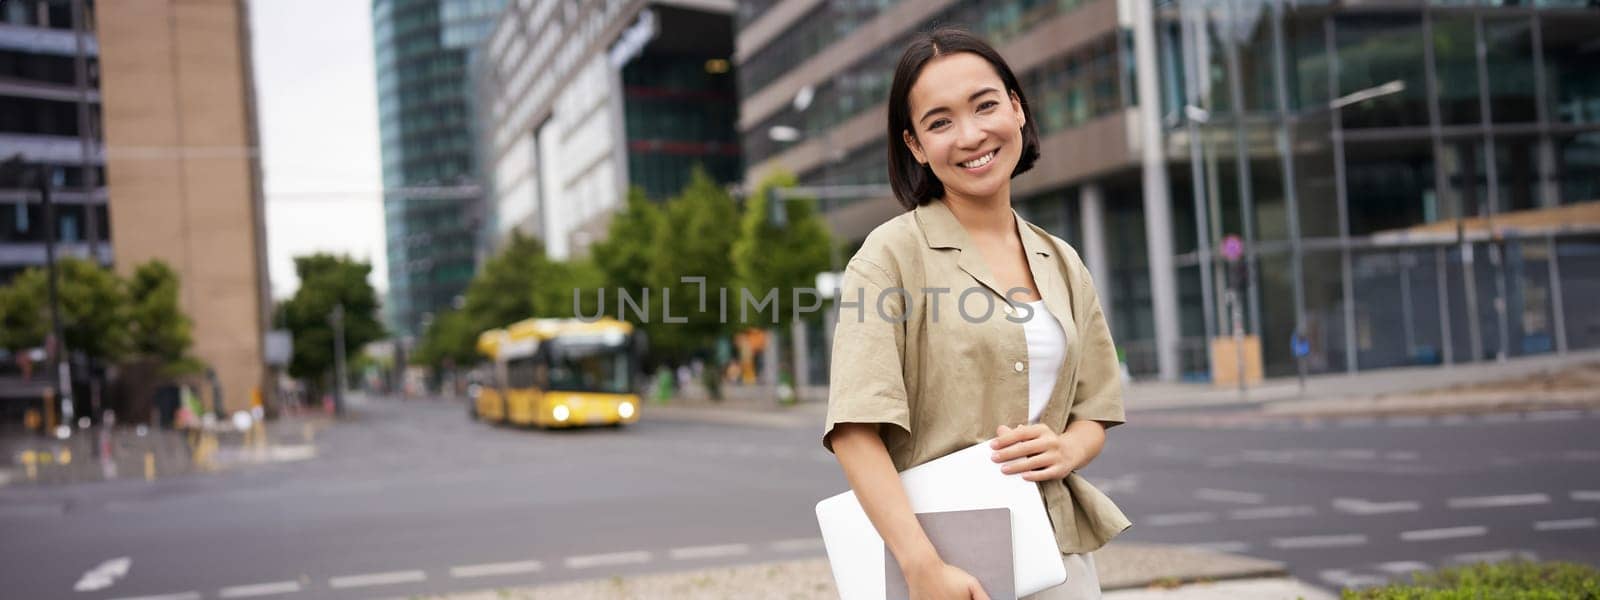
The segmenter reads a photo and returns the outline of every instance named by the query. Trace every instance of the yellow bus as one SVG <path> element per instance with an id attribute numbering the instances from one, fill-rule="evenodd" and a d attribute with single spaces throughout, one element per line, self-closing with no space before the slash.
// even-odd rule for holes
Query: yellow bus
<path id="1" fill-rule="evenodd" d="M 632 324 L 608 318 L 587 322 L 575 319 L 531 319 L 480 334 L 476 349 L 492 360 L 492 382 L 473 387 L 472 416 L 483 421 L 550 428 L 560 428 L 590 425 L 623 425 L 637 422 L 640 410 L 639 396 L 635 393 L 636 349 Z"/>

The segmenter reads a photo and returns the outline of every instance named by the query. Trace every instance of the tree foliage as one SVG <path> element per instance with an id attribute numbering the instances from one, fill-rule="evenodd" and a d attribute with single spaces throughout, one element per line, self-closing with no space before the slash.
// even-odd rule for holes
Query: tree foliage
<path id="1" fill-rule="evenodd" d="M 179 274 L 163 261 L 154 260 L 137 266 L 126 282 L 128 299 L 128 324 L 131 354 L 153 359 L 170 368 L 194 373 L 200 369 L 198 362 L 189 354 L 192 342 L 192 322 L 182 311 L 179 298 L 180 280 Z"/>
<path id="2" fill-rule="evenodd" d="M 57 260 L 57 289 L 63 333 L 68 351 L 81 353 L 97 361 L 115 361 L 124 357 L 129 348 L 128 311 L 123 282 L 113 273 L 85 259 L 66 257 Z M 19 275 L 0 294 L 0 323 L 4 323 L 4 331 L 0 333 L 0 342 L 10 349 L 17 350 L 43 345 L 51 327 L 47 269 L 32 268 Z"/>
<path id="3" fill-rule="evenodd" d="M 344 347 L 347 358 L 358 353 L 363 346 L 384 336 L 384 329 L 377 317 L 378 303 L 376 293 L 367 280 L 371 265 L 345 256 L 319 253 L 295 258 L 296 271 L 301 283 L 294 296 L 278 305 L 274 319 L 280 327 L 290 330 L 293 338 L 293 355 L 289 367 L 290 375 L 317 383 L 330 374 L 334 364 L 334 333 L 330 320 L 336 306 L 343 306 Z"/>
<path id="4" fill-rule="evenodd" d="M 814 208 L 814 200 L 801 198 L 784 200 L 769 199 L 769 189 L 795 186 L 796 178 L 786 173 L 779 173 L 763 181 L 746 201 L 740 223 L 739 237 L 730 250 L 738 286 L 758 296 L 775 289 L 781 310 L 766 311 L 745 321 L 749 326 L 775 326 L 784 332 L 793 319 L 796 300 L 795 290 L 815 288 L 816 275 L 829 270 L 831 235 L 826 224 Z M 770 217 L 773 210 L 769 202 L 783 202 L 784 221 L 778 224 Z M 821 298 L 802 294 L 797 303 L 804 306 L 821 303 Z"/>
<path id="5" fill-rule="evenodd" d="M 734 270 L 729 258 L 732 246 L 738 234 L 738 213 L 732 197 L 701 168 L 696 167 L 684 192 L 669 201 L 652 237 L 650 267 L 647 275 L 654 309 L 646 326 L 653 348 L 662 359 L 677 361 L 685 359 L 731 329 L 721 313 L 720 290 L 733 288 Z M 727 304 L 730 320 L 736 318 L 738 297 L 730 292 Z M 704 284 L 683 281 L 684 277 L 704 278 Z M 667 322 L 668 316 L 685 319 L 682 323 Z M 705 295 L 705 311 L 700 310 L 702 289 Z"/>

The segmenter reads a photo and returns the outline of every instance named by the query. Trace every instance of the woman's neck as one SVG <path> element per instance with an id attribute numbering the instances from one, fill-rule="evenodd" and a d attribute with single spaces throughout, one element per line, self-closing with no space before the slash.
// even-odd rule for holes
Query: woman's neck
<path id="1" fill-rule="evenodd" d="M 1008 194 L 1001 194 L 985 199 L 970 199 L 947 193 L 943 199 L 957 220 L 972 238 L 1003 239 L 1016 236 L 1015 218 L 1011 208 Z"/>

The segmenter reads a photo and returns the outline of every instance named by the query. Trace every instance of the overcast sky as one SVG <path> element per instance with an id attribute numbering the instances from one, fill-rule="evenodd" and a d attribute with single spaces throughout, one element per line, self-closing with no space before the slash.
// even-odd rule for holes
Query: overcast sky
<path id="1" fill-rule="evenodd" d="M 342 253 L 373 263 L 371 282 L 381 293 L 387 286 L 381 195 L 381 169 L 369 7 L 369 0 L 257 0 L 248 3 L 251 9 L 254 62 L 265 181 L 269 265 L 273 298 L 288 298 L 298 286 L 292 257 L 319 251 Z"/>

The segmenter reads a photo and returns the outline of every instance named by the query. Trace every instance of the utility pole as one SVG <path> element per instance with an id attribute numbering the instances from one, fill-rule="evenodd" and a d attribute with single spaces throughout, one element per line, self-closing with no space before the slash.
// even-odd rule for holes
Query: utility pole
<path id="1" fill-rule="evenodd" d="M 344 323 L 344 309 L 341 302 L 334 307 L 329 318 L 334 334 L 335 383 L 333 392 L 334 396 L 334 410 L 336 415 L 343 415 L 344 411 L 345 366 Z"/>
<path id="2" fill-rule="evenodd" d="M 71 372 L 60 314 L 58 290 L 58 272 L 55 255 L 56 229 L 57 222 L 47 169 L 41 165 L 38 169 L 37 183 L 44 207 L 46 242 L 46 258 L 48 277 L 48 299 L 52 323 L 53 353 L 58 378 L 61 422 L 70 431 L 74 418 L 74 408 Z"/>

